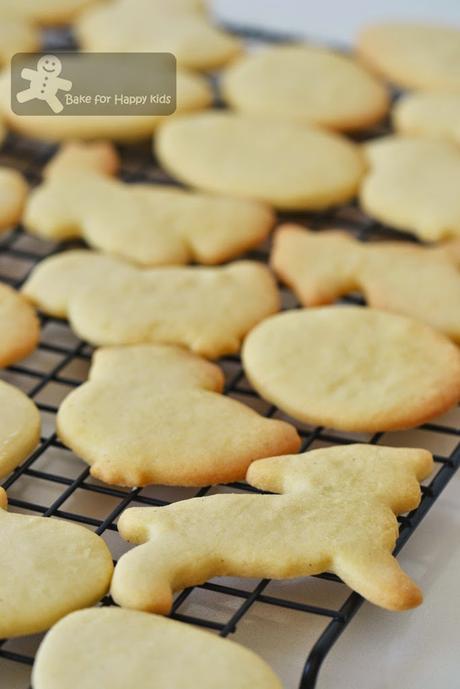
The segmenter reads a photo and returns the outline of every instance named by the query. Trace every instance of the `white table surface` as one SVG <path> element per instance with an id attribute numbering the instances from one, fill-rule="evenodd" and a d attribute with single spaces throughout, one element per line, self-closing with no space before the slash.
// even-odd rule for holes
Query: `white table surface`
<path id="1" fill-rule="evenodd" d="M 416 610 L 403 613 L 389 613 L 366 603 L 327 657 L 320 674 L 317 689 L 432 689 L 455 689 L 460 686 L 460 655 L 458 650 L 460 627 L 460 545 L 460 475 L 457 474 L 401 553 L 400 562 L 421 586 L 425 594 L 424 604 Z M 352 42 L 360 25 L 380 19 L 415 19 L 460 25 L 460 2 L 456 0 L 346 0 L 213 0 L 217 17 L 233 22 L 300 34 L 322 41 Z M 269 660 L 285 682 L 286 689 L 296 689 L 300 673 L 302 644 L 298 637 L 300 626 L 295 624 L 296 637 L 291 639 L 288 625 L 284 626 L 281 614 L 277 620 L 273 614 L 263 638 L 252 638 L 252 630 L 238 632 L 236 637 L 260 651 Z M 316 621 L 303 621 L 306 649 L 313 636 L 311 626 L 317 630 Z M 404 442 L 416 445 L 424 442 L 418 433 L 407 433 Z M 451 441 L 440 437 L 435 440 L 447 450 Z M 393 434 L 397 445 L 402 434 Z"/>

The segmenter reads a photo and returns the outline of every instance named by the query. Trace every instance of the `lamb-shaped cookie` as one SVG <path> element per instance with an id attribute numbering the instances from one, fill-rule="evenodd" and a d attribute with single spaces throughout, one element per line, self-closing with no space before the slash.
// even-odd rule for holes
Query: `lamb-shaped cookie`
<path id="1" fill-rule="evenodd" d="M 93 247 L 146 266 L 188 263 L 192 260 L 204 264 L 214 264 L 226 261 L 255 246 L 266 238 L 273 223 L 273 212 L 262 203 L 188 191 L 171 186 L 139 184 L 129 184 L 113 178 L 119 163 L 114 147 L 107 143 L 87 144 L 69 143 L 62 148 L 45 170 L 45 181 L 29 196 L 24 219 L 25 228 L 38 236 L 57 240 L 82 237 Z"/>
<path id="2" fill-rule="evenodd" d="M 238 576 L 272 578 L 289 578 L 333 571 L 347 584 L 373 603 L 392 610 L 402 610 L 419 605 L 423 596 L 415 583 L 402 571 L 392 553 L 398 533 L 396 515 L 414 509 L 420 502 L 419 482 L 431 473 L 433 464 L 430 452 L 418 449 L 377 447 L 369 445 L 350 445 L 319 449 L 302 454 L 259 460 L 251 465 L 247 474 L 249 485 L 282 495 L 229 494 L 190 499 L 164 507 L 130 508 L 121 515 L 118 525 L 122 537 L 140 546 L 123 555 L 116 567 L 112 583 L 112 597 L 124 607 L 167 614 L 171 608 L 174 591 L 199 584 L 214 576 Z"/>
<path id="3" fill-rule="evenodd" d="M 32 677 L 34 689 L 282 689 L 281 684 L 269 666 L 252 651 L 234 642 L 219 637 L 189 624 L 146 613 L 112 607 L 102 607 L 73 613 L 62 620 L 47 634 L 38 651 Z"/>
<path id="4" fill-rule="evenodd" d="M 263 418 L 247 406 L 221 394 L 224 380 L 220 368 L 179 347 L 159 345 L 139 345 L 104 349 L 96 352 L 88 382 L 71 392 L 61 405 L 57 418 L 58 433 L 63 441 L 91 465 L 91 474 L 106 483 L 127 486 L 140 486 L 154 483 L 197 486 L 244 479 L 247 469 L 251 462 L 262 457 L 297 451 L 301 442 L 294 427 L 282 421 Z"/>
<path id="5" fill-rule="evenodd" d="M 271 257 L 271 264 L 278 277 L 291 287 L 302 304 L 306 306 L 317 306 L 331 303 L 339 297 L 356 290 L 362 292 L 369 306 L 407 315 L 426 322 L 455 341 L 460 343 L 460 239 L 436 248 L 400 242 L 361 243 L 342 231 L 312 232 L 295 225 L 284 225 L 277 230 Z"/>
<path id="6" fill-rule="evenodd" d="M 63 616 L 75 610 L 95 603 L 107 592 L 113 569 L 112 558 L 103 540 L 87 528 L 61 520 L 6 512 L 7 500 L 5 491 L 0 487 L 0 638 L 4 638 L 32 634 L 47 629 Z"/>
<path id="7" fill-rule="evenodd" d="M 40 334 L 39 322 L 34 310 L 24 297 L 8 285 L 0 283 L 0 367 L 5 367 L 25 357 L 33 351 L 37 346 Z"/>
<path id="8" fill-rule="evenodd" d="M 116 258 L 85 250 L 73 250 L 45 259 L 34 270 L 23 288 L 24 293 L 45 313 L 58 317 L 68 317 L 72 327 L 79 336 L 95 345 L 113 345 L 152 342 L 183 345 L 206 357 L 213 358 L 238 351 L 242 340 L 249 330 L 266 317 L 279 309 L 279 296 L 273 277 L 266 267 L 257 262 L 241 261 L 220 268 L 198 267 L 165 267 L 143 270 Z"/>
<path id="9" fill-rule="evenodd" d="M 0 477 L 4 476 L 18 466 L 37 445 L 40 437 L 40 415 L 34 403 L 20 390 L 0 380 Z"/>

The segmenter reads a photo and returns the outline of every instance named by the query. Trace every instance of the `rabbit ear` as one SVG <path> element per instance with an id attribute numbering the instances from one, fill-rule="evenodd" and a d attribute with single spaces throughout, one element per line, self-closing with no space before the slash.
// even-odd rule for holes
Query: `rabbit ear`
<path id="1" fill-rule="evenodd" d="M 308 453 L 298 455 L 288 455 L 258 460 L 252 463 L 248 470 L 246 477 L 247 482 L 258 489 L 274 493 L 282 493 L 301 492 L 309 489 L 308 466 Z"/>
<path id="2" fill-rule="evenodd" d="M 2 488 L 0 486 L 0 508 L 6 510 L 8 502 L 7 495 L 6 491 Z"/>
<path id="3" fill-rule="evenodd" d="M 77 168 L 82 170 L 99 172 L 105 175 L 115 175 L 119 167 L 120 161 L 117 153 L 113 145 L 108 142 L 85 143 L 79 142 L 71 141 L 62 145 L 58 152 L 45 167 L 44 173 L 47 178 L 52 176 L 61 177 L 65 171 L 73 171 Z"/>

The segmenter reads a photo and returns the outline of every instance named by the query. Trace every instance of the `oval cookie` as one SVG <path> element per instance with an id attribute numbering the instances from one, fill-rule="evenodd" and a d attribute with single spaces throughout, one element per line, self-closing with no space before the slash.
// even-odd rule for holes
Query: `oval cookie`
<path id="1" fill-rule="evenodd" d="M 281 209 L 318 209 L 343 202 L 354 196 L 364 170 L 364 162 L 356 146 L 337 135 L 297 124 L 255 118 L 219 111 L 213 111 L 201 115 L 182 117 L 164 124 L 159 131 L 156 140 L 156 151 L 161 162 L 178 180 L 208 191 L 252 198 L 267 202 Z"/>
<path id="2" fill-rule="evenodd" d="M 460 397 L 460 351 L 449 340 L 429 327 L 409 318 L 364 307 L 330 307 L 289 311 L 267 319 L 253 330 L 245 340 L 242 356 L 246 375 L 259 394 L 299 421 L 349 431 L 372 432 L 413 427 L 449 409 Z"/>
<path id="3" fill-rule="evenodd" d="M 0 380 L 0 477 L 4 476 L 17 467 L 38 444 L 40 437 L 40 415 L 34 403 L 20 390 Z"/>
<path id="4" fill-rule="evenodd" d="M 313 46 L 301 45 L 286 45 L 272 47 L 246 56 L 228 69 L 222 80 L 222 89 L 225 98 L 230 105 L 244 113 L 281 119 L 302 124 L 312 123 L 341 131 L 356 130 L 368 127 L 379 121 L 387 112 L 389 101 L 385 87 L 363 67 L 348 57 Z"/>
<path id="5" fill-rule="evenodd" d="M 25 299 L 10 286 L 0 283 L 0 367 L 5 367 L 25 357 L 33 351 L 37 346 L 40 334 L 39 322 L 34 309 Z"/>
<path id="6" fill-rule="evenodd" d="M 39 649 L 32 676 L 34 689 L 116 689 L 230 689 L 282 689 L 281 684 L 267 664 L 251 651 L 229 640 L 225 640 L 191 625 L 150 614 L 112 607 L 75 612 L 59 622 L 46 636 Z"/>
<path id="7" fill-rule="evenodd" d="M 403 97 L 397 102 L 392 114 L 393 123 L 397 131 L 403 134 L 444 138 L 460 144 L 460 93 L 441 91 L 412 93 Z"/>

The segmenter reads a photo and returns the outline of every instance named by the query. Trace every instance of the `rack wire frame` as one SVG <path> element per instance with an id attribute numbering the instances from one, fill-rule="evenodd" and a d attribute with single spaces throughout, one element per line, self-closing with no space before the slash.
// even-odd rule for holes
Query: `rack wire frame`
<path id="1" fill-rule="evenodd" d="M 298 689 L 314 689 L 324 658 L 361 607 L 363 600 L 357 593 L 350 593 L 341 605 L 326 607 L 268 594 L 266 590 L 270 580 L 259 580 L 251 589 L 212 582 L 185 590 L 176 597 L 171 615 L 175 619 L 210 629 L 224 637 L 234 633 L 238 625 L 256 602 L 322 617 L 329 622 L 311 648 L 305 650 L 306 658 Z M 70 454 L 52 428 L 42 436 L 38 448 L 2 482 L 5 490 L 12 489 L 24 476 L 31 480 L 48 482 L 59 487 L 59 494 L 47 504 L 36 503 L 34 499 L 9 498 L 10 509 L 51 517 L 58 517 L 88 526 L 100 535 L 116 530 L 116 520 L 131 503 L 159 506 L 169 504 L 168 500 L 145 493 L 141 487 L 127 490 L 106 485 L 89 479 L 89 467 L 85 467 L 74 477 L 38 468 L 41 459 L 54 448 Z M 55 363 L 46 371 L 26 360 L 8 368 L 2 376 L 30 380 L 28 394 L 43 414 L 54 417 L 59 406 L 40 401 L 40 395 L 50 384 L 61 384 L 72 390 L 84 380 L 67 375 L 64 370 L 76 360 L 90 362 L 92 350 L 86 343 L 70 336 L 69 325 L 57 319 L 41 315 L 42 333 L 50 325 L 60 328 L 69 334 L 70 345 L 41 339 L 38 350 L 54 357 Z M 448 436 L 455 444 L 449 454 L 435 454 L 437 471 L 431 481 L 422 487 L 422 502 L 413 512 L 400 517 L 400 533 L 395 552 L 399 552 L 440 495 L 460 465 L 460 428 L 456 423 L 435 422 L 423 424 L 420 429 L 427 433 Z M 0 238 L 0 280 L 19 289 L 30 271 L 45 257 L 79 243 L 73 242 L 62 245 L 37 241 L 31 246 L 25 246 L 23 228 L 19 226 Z M 280 214 L 278 219 L 295 221 L 315 229 L 340 226 L 362 241 L 414 239 L 365 217 L 355 203 L 322 213 Z M 40 181 L 42 168 L 55 151 L 54 146 L 11 135 L 0 153 L 0 163 L 19 169 L 33 186 Z M 121 175 L 127 182 L 174 183 L 152 160 L 150 149 L 146 145 L 120 149 L 122 160 Z M 225 622 L 217 622 L 206 617 L 187 614 L 182 609 L 195 588 L 232 597 L 239 603 Z M 117 503 L 102 520 L 81 512 L 71 512 L 63 508 L 64 503 L 80 489 L 96 496 L 111 496 Z M 248 404 L 261 400 L 245 379 L 239 356 L 228 356 L 219 361 L 227 371 L 225 394 L 245 399 Z M 328 428 L 298 425 L 303 451 L 318 444 L 348 444 L 357 440 L 348 434 L 337 433 Z M 22 665 L 32 666 L 34 656 L 8 648 L 7 640 L 0 640 L 0 657 Z M 268 41 L 281 40 L 276 35 L 238 28 L 238 33 L 246 38 Z M 249 258 L 267 262 L 269 251 L 269 241 L 264 247 L 248 254 Z M 284 301 L 288 308 L 299 307 L 290 291 L 280 285 Z M 58 34 L 51 47 L 68 48 L 70 43 L 67 35 Z M 346 589 L 334 574 L 325 573 L 318 576 Z M 256 491 L 245 483 L 233 483 L 229 488 L 240 491 Z M 275 406 L 267 404 L 264 413 L 267 417 L 278 416 L 279 412 Z M 365 440 L 372 444 L 379 443 L 384 434 L 378 432 Z M 208 486 L 195 492 L 195 496 L 204 496 L 212 489 Z M 360 296 L 351 295 L 344 300 L 362 304 Z M 19 262 L 22 267 L 19 275 L 10 266 Z M 101 603 L 107 605 L 114 604 L 108 595 Z"/>

